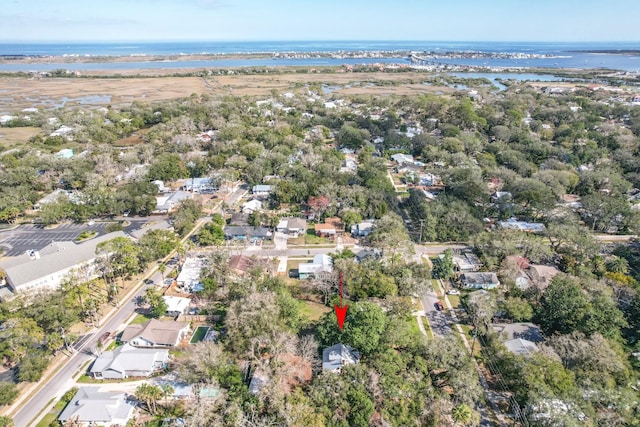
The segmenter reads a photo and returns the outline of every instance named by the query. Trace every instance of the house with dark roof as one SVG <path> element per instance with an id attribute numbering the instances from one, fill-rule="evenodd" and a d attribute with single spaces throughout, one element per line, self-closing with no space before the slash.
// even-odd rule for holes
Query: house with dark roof
<path id="1" fill-rule="evenodd" d="M 323 371 L 327 371 L 336 373 L 340 373 L 343 366 L 360 363 L 360 355 L 358 351 L 349 346 L 340 343 L 330 347 L 323 349 L 323 358 L 322 365 Z"/>
<path id="2" fill-rule="evenodd" d="M 0 268 L 5 271 L 6 282 L 14 293 L 57 289 L 63 281 L 73 269 L 82 269 L 88 279 L 98 277 L 98 271 L 95 266 L 96 254 L 96 249 L 99 244 L 117 237 L 127 237 L 121 230 L 91 239 L 79 244 L 70 241 L 62 242 L 53 242 L 41 250 L 31 250 L 20 256 L 8 258 L 0 264 Z"/>
<path id="3" fill-rule="evenodd" d="M 101 392 L 99 387 L 81 387 L 57 418 L 64 426 L 68 422 L 73 422 L 75 426 L 122 426 L 127 425 L 133 414 L 137 402 L 128 399 L 126 393 L 122 392 Z"/>
<path id="4" fill-rule="evenodd" d="M 190 322 L 167 321 L 155 319 L 152 319 L 142 324 L 131 324 L 125 328 L 120 338 L 121 342 L 130 344 L 132 346 L 140 348 L 148 348 L 175 347 L 190 334 Z"/>

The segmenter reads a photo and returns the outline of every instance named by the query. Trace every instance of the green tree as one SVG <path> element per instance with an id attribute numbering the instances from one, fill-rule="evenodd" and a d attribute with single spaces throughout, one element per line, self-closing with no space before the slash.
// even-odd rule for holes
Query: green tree
<path id="1" fill-rule="evenodd" d="M 163 297 L 156 287 L 149 287 L 146 291 L 144 297 L 145 303 L 149 305 L 149 313 L 150 317 L 157 318 L 161 317 L 166 313 L 168 306 Z"/>
<path id="2" fill-rule="evenodd" d="M 326 347 L 339 343 L 348 344 L 362 353 L 366 355 L 374 353 L 379 347 L 382 335 L 385 330 L 387 322 L 387 318 L 381 308 L 375 304 L 368 302 L 354 303 L 350 305 L 342 331 L 339 330 L 334 311 L 330 312 L 324 315 L 317 328 L 317 336 L 320 343 Z"/>
<path id="3" fill-rule="evenodd" d="M 454 271 L 453 253 L 451 249 L 446 249 L 443 254 L 433 260 L 433 268 L 432 273 L 435 278 L 438 278 L 443 280 L 447 280 L 453 277 Z"/>
<path id="4" fill-rule="evenodd" d="M 469 425 L 472 419 L 473 412 L 470 407 L 465 404 L 459 404 L 454 407 L 451 414 L 454 421 L 456 425 L 464 426 Z"/>
<path id="5" fill-rule="evenodd" d="M 49 361 L 48 357 L 41 351 L 32 351 L 25 356 L 21 361 L 18 367 L 18 371 L 17 378 L 21 381 L 34 382 L 39 381 L 46 368 L 48 367 Z"/>
<path id="6" fill-rule="evenodd" d="M 10 382 L 2 381 L 0 384 L 0 405 L 7 405 L 11 404 L 15 400 L 19 393 L 16 384 Z"/>
<path id="7" fill-rule="evenodd" d="M 507 316 L 517 322 L 530 321 L 533 316 L 533 308 L 530 303 L 526 300 L 522 298 L 516 297 L 509 297 L 503 302 L 503 307 L 505 311 Z"/>

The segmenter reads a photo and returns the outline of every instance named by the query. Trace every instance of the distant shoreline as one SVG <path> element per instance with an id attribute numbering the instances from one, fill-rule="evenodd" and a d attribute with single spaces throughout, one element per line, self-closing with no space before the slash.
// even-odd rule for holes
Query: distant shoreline
<path id="1" fill-rule="evenodd" d="M 640 49 L 609 49 L 605 50 L 570 50 L 566 52 L 571 53 L 576 53 L 597 54 L 623 55 L 632 56 L 640 56 Z"/>

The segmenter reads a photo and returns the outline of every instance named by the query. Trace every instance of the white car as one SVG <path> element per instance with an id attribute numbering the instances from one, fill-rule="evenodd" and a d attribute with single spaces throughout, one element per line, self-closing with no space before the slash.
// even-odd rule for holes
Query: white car
<path id="1" fill-rule="evenodd" d="M 445 292 L 449 295 L 459 295 L 460 293 L 460 291 L 456 289 L 452 289 Z"/>

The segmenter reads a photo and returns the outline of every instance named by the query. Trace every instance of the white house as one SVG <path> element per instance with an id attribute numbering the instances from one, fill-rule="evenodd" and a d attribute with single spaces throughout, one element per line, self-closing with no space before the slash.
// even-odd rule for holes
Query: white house
<path id="1" fill-rule="evenodd" d="M 117 237 L 126 237 L 125 233 L 119 231 L 97 237 L 79 244 L 72 242 L 53 242 L 41 250 L 31 250 L 22 255 L 9 258 L 0 264 L 0 268 L 4 269 L 7 282 L 13 292 L 33 292 L 41 290 L 48 290 L 57 289 L 72 269 L 82 269 L 85 278 L 89 280 L 98 276 L 98 272 L 95 267 L 96 249 L 99 244 Z"/>
<path id="2" fill-rule="evenodd" d="M 165 349 L 146 349 L 138 348 L 126 344 L 113 351 L 105 351 L 97 358 L 90 370 L 91 375 L 97 379 L 124 379 L 130 377 L 148 377 L 155 372 L 166 367 L 169 360 L 169 352 Z"/>
<path id="3" fill-rule="evenodd" d="M 415 164 L 415 161 L 412 155 L 402 154 L 403 153 L 399 153 L 391 156 L 391 159 L 394 161 L 399 165 L 411 164 Z"/>
<path id="4" fill-rule="evenodd" d="M 176 209 L 182 201 L 189 199 L 193 197 L 192 193 L 184 191 L 178 191 L 168 194 L 164 194 L 160 196 L 156 196 L 156 213 L 167 213 L 171 212 Z"/>
<path id="5" fill-rule="evenodd" d="M 73 425 L 86 426 L 122 426 L 127 425 L 133 414 L 136 405 L 135 401 L 129 400 L 126 393 L 122 392 L 101 392 L 99 387 L 81 387 L 57 418 L 63 424 L 69 421 L 74 421 Z"/>
<path id="6" fill-rule="evenodd" d="M 273 190 L 273 186 L 271 185 L 257 185 L 253 186 L 252 191 L 253 195 L 257 197 L 268 197 L 271 193 Z"/>
<path id="7" fill-rule="evenodd" d="M 276 228 L 277 231 L 283 233 L 298 236 L 305 233 L 307 228 L 307 224 L 305 219 L 300 218 L 282 218 L 279 222 Z"/>
<path id="8" fill-rule="evenodd" d="M 189 298 L 185 298 L 172 296 L 166 296 L 166 295 L 162 297 L 167 305 L 167 309 L 166 311 L 168 315 L 173 316 L 177 316 L 181 314 L 185 314 L 189 306 L 191 301 Z"/>
<path id="9" fill-rule="evenodd" d="M 374 224 L 374 220 L 365 221 L 357 224 L 352 225 L 351 229 L 351 233 L 353 237 L 365 237 L 369 235 L 373 230 Z"/>
<path id="10" fill-rule="evenodd" d="M 127 343 L 135 347 L 151 348 L 166 347 L 174 347 L 187 337 L 190 331 L 190 322 L 165 321 L 156 319 L 152 319 L 142 324 L 131 324 L 125 328 L 120 338 L 123 343 Z"/>
<path id="11" fill-rule="evenodd" d="M 333 270 L 333 265 L 331 257 L 325 254 L 319 254 L 313 257 L 312 262 L 308 263 L 300 263 L 298 268 L 299 272 L 299 278 L 301 279 L 316 278 L 321 275 L 327 273 L 331 273 Z"/>
<path id="12" fill-rule="evenodd" d="M 254 212 L 259 211 L 262 209 L 262 202 L 254 199 L 247 202 L 242 205 L 242 213 L 246 214 L 250 214 Z"/>
<path id="13" fill-rule="evenodd" d="M 336 373 L 340 373 L 343 366 L 353 364 L 357 364 L 360 360 L 360 353 L 351 347 L 343 344 L 337 344 L 323 350 L 323 362 L 322 364 L 323 370 Z"/>
<path id="14" fill-rule="evenodd" d="M 189 293 L 193 292 L 202 288 L 200 277 L 203 268 L 204 268 L 206 261 L 201 258 L 187 257 L 176 280 L 179 288 Z"/>

